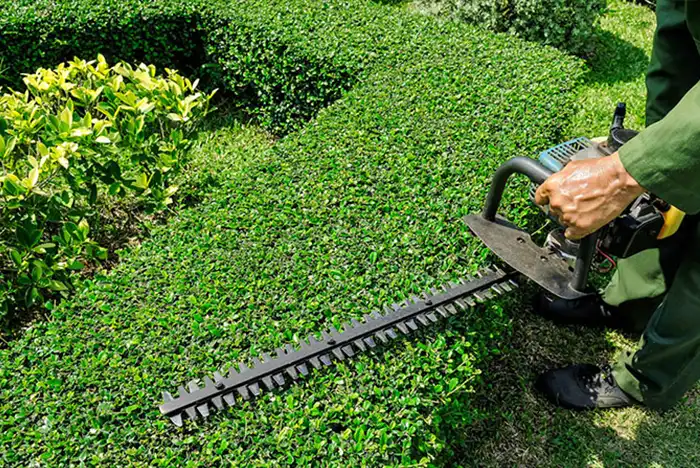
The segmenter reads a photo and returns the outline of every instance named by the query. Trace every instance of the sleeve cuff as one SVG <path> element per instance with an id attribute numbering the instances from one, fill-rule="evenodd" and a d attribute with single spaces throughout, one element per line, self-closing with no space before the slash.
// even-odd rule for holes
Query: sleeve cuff
<path id="1" fill-rule="evenodd" d="M 629 174 L 644 188 L 650 192 L 687 213 L 693 214 L 700 211 L 700 197 L 698 193 L 698 187 L 693 184 L 687 184 L 685 180 L 678 180 L 676 167 L 678 154 L 671 154 L 682 148 L 669 148 L 668 143 L 669 139 L 665 132 L 661 121 L 649 127 L 620 148 L 618 154 L 623 165 Z"/>

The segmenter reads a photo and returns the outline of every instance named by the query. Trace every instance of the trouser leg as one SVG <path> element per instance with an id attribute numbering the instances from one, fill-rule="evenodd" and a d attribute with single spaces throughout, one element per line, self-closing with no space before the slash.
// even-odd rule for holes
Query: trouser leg
<path id="1" fill-rule="evenodd" d="M 660 241 L 658 248 L 646 250 L 626 259 L 620 259 L 616 270 L 610 282 L 604 291 L 602 297 L 607 304 L 617 307 L 619 317 L 629 330 L 640 332 L 644 330 L 650 318 L 662 301 L 666 292 L 670 287 L 682 260 L 686 249 L 693 236 L 693 220 L 689 218 L 683 224 L 677 233 L 667 239 Z"/>
<path id="2" fill-rule="evenodd" d="M 646 80 L 647 90 L 647 105 L 646 109 L 647 125 L 651 125 L 664 117 L 700 79 L 700 56 L 686 23 L 685 1 L 673 0 L 657 0 L 657 23 L 651 60 Z M 662 300 L 678 267 L 683 253 L 676 242 L 679 238 L 675 236 L 662 243 L 659 248 L 640 253 L 630 258 L 621 260 L 611 282 L 603 293 L 603 300 L 612 306 L 619 306 L 622 319 L 629 323 L 630 327 L 641 331 Z"/>
<path id="3" fill-rule="evenodd" d="M 664 300 L 652 317 L 635 351 L 623 354 L 614 367 L 614 377 L 622 389 L 648 406 L 663 409 L 671 406 L 700 379 L 700 227 L 696 217 L 693 221 L 693 238 L 689 244 L 674 280 Z"/>

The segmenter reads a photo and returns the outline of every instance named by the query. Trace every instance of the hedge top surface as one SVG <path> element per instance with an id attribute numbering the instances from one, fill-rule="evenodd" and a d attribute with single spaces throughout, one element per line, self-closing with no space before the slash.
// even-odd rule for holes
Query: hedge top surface
<path id="1" fill-rule="evenodd" d="M 242 466 L 371 466 L 419 463 L 449 465 L 460 444 L 454 437 L 480 416 L 469 400 L 483 360 L 498 351 L 495 339 L 508 324 L 499 304 L 475 310 L 467 317 L 452 320 L 433 334 L 319 374 L 281 394 L 268 394 L 253 404 L 240 405 L 201 424 L 177 430 L 159 415 L 160 392 L 317 330 L 469 272 L 486 263 L 487 252 L 462 226 L 460 216 L 480 209 L 493 169 L 507 157 L 532 154 L 553 142 L 569 111 L 570 93 L 580 75 L 579 63 L 555 51 L 465 26 L 441 23 L 359 1 L 297 1 L 285 4 L 312 36 L 339 18 L 333 8 L 352 10 L 348 39 L 359 55 L 375 52 L 372 39 L 381 26 L 397 47 L 369 64 L 354 87 L 307 126 L 267 149 L 255 144 L 245 161 L 220 171 L 217 187 L 200 206 L 185 209 L 107 274 L 85 282 L 82 293 L 53 311 L 51 322 L 38 323 L 0 353 L 0 457 L 9 463 L 182 465 L 209 466 L 227 463 Z M 504 212 L 515 221 L 529 222 L 524 182 L 514 183 L 504 202 Z M 215 133 L 202 151 L 214 158 L 238 151 L 226 146 L 236 135 Z M 338 36 L 319 42 L 327 55 L 344 46 L 339 22 Z M 273 17 L 281 2 L 265 14 Z M 296 50 L 314 46 L 311 39 Z"/>

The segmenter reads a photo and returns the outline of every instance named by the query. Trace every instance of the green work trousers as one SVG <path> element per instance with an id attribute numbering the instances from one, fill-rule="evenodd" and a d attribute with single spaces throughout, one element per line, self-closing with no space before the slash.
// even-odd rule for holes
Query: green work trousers
<path id="1" fill-rule="evenodd" d="M 611 305 L 618 306 L 623 318 L 635 328 L 644 331 L 636 350 L 622 355 L 614 367 L 614 376 L 622 389 L 649 407 L 663 409 L 672 406 L 700 379 L 700 225 L 697 216 L 687 216 L 678 233 L 660 243 L 659 248 L 643 252 L 627 259 L 621 259 L 613 278 L 603 294 L 603 299 Z M 647 125 L 651 125 L 665 117 L 700 80 L 700 53 L 689 28 L 689 24 L 697 24 L 700 18 L 687 18 L 685 1 L 657 0 L 657 24 L 651 61 L 647 77 Z"/>

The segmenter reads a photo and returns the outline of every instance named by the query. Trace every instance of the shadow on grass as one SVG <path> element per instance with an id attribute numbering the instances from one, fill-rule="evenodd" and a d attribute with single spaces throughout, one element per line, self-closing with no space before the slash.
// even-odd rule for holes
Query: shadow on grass
<path id="1" fill-rule="evenodd" d="M 407 5 L 412 2 L 410 1 L 412 0 L 372 0 L 372 2 L 377 4 L 391 6 L 402 6 Z"/>
<path id="2" fill-rule="evenodd" d="M 594 43 L 594 53 L 587 60 L 589 70 L 585 78 L 586 82 L 591 84 L 600 83 L 611 84 L 621 82 L 631 82 L 645 74 L 648 66 L 649 58 L 644 50 L 608 31 L 598 29 L 595 34 Z"/>
<path id="3" fill-rule="evenodd" d="M 577 362 L 603 363 L 614 359 L 615 347 L 603 330 L 588 330 L 578 327 L 556 327 L 527 311 L 513 311 L 513 330 L 503 347 L 508 350 L 499 358 L 492 360 L 483 370 L 484 382 L 471 399 L 483 417 L 473 424 L 455 425 L 449 422 L 449 407 L 440 410 L 445 426 L 444 433 L 449 434 L 447 442 L 454 456 L 440 462 L 439 466 L 586 466 L 593 464 L 604 466 L 650 466 L 699 466 L 700 458 L 697 452 L 697 426 L 700 421 L 700 392 L 696 389 L 676 408 L 663 414 L 638 408 L 600 412 L 576 412 L 555 408 L 534 391 L 533 384 L 538 374 L 547 369 Z"/>

